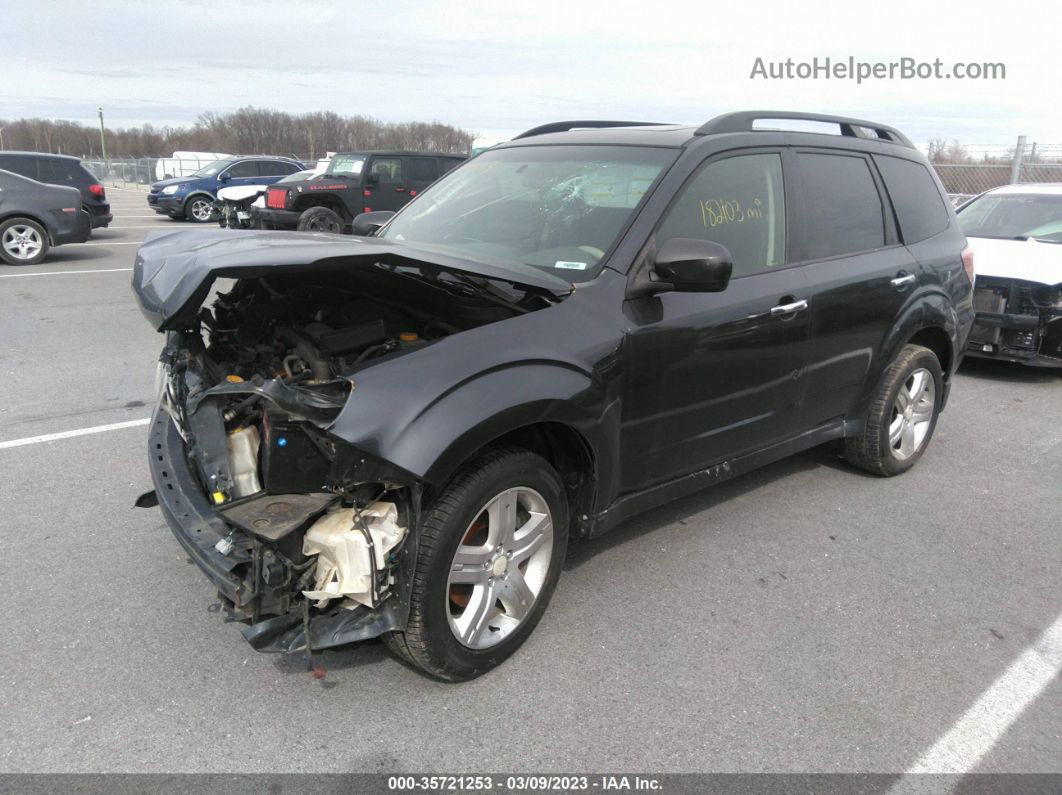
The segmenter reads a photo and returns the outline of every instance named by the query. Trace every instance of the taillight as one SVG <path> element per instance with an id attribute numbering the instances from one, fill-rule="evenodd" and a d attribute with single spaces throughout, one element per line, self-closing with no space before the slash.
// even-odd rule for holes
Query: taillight
<path id="1" fill-rule="evenodd" d="M 95 183 L 88 186 L 88 189 L 90 193 L 100 198 L 105 198 L 105 189 L 103 185 L 98 183 Z"/>
<path id="2" fill-rule="evenodd" d="M 267 190 L 266 203 L 267 207 L 275 209 L 284 209 L 286 205 L 288 192 L 286 189 L 281 189 L 271 188 Z"/>
<path id="3" fill-rule="evenodd" d="M 974 284 L 975 280 L 974 253 L 971 247 L 967 245 L 963 250 L 961 254 L 964 269 L 971 283 Z"/>
<path id="4" fill-rule="evenodd" d="M 364 189 L 363 192 L 363 196 L 366 197 L 371 197 L 372 193 L 371 189 Z"/>

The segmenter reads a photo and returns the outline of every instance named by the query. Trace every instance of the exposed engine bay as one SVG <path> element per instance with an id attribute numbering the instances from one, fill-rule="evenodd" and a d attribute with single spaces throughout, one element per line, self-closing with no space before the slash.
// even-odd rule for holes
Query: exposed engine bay
<path id="1" fill-rule="evenodd" d="M 420 503 L 420 487 L 413 477 L 330 434 L 328 429 L 356 387 L 359 372 L 384 360 L 425 350 L 444 337 L 548 306 L 554 300 L 536 291 L 462 274 L 393 266 L 341 267 L 331 264 L 240 279 L 210 299 L 186 328 L 169 331 L 159 371 L 160 405 L 172 419 L 184 447 L 189 471 L 219 520 L 222 536 L 206 554 L 236 586 L 221 589 L 235 618 L 252 622 L 248 639 L 262 650 L 288 650 L 306 643 L 310 618 L 325 612 L 336 625 L 369 620 L 353 617 L 360 608 L 375 611 L 394 597 L 402 567 L 412 565 L 408 550 Z M 336 643 L 357 639 L 335 630 Z M 370 638 L 386 621 L 371 630 L 360 628 Z"/>
<path id="2" fill-rule="evenodd" d="M 1062 285 L 1052 286 L 992 276 L 979 276 L 974 294 L 974 307 L 977 313 L 975 325 L 968 344 L 969 351 L 974 355 L 999 356 L 1010 360 L 1051 367 L 1062 367 Z"/>

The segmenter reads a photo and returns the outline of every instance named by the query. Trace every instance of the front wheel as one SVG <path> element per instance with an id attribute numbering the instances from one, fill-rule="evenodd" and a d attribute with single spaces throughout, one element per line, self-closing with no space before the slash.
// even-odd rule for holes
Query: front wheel
<path id="1" fill-rule="evenodd" d="M 342 233 L 344 224 L 342 218 L 335 212 L 329 208 L 322 206 L 317 206 L 306 209 L 299 217 L 297 224 L 297 231 L 316 231 L 334 233 Z"/>
<path id="2" fill-rule="evenodd" d="M 11 218 L 0 224 L 0 259 L 10 265 L 34 265 L 43 260 L 49 250 L 49 241 L 48 234 L 42 226 L 27 218 Z"/>
<path id="3" fill-rule="evenodd" d="M 877 475 L 892 476 L 907 471 L 921 458 L 929 444 L 938 418 L 943 396 L 943 376 L 938 357 L 930 350 L 922 346 L 907 344 L 886 371 L 869 410 L 861 434 L 845 439 L 845 457 L 851 464 Z"/>
<path id="4" fill-rule="evenodd" d="M 213 200 L 203 196 L 194 196 L 185 203 L 184 214 L 186 220 L 196 223 L 202 223 L 209 222 L 214 216 Z"/>
<path id="5" fill-rule="evenodd" d="M 540 456 L 515 448 L 503 448 L 484 454 L 461 470 L 433 503 L 425 516 L 414 577 L 409 618 L 405 631 L 388 634 L 383 640 L 399 657 L 446 681 L 463 681 L 477 677 L 500 664 L 523 644 L 542 616 L 559 577 L 568 539 L 568 512 L 564 488 L 555 470 Z"/>

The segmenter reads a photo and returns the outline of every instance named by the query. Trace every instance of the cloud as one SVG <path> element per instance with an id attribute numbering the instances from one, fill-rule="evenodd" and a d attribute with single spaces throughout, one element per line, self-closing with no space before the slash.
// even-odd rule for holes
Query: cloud
<path id="1" fill-rule="evenodd" d="M 203 110 L 225 111 L 249 104 L 297 112 L 326 109 L 393 120 L 438 120 L 472 129 L 511 133 L 552 119 L 577 117 L 642 118 L 695 123 L 723 111 L 753 107 L 814 110 L 864 116 L 898 125 L 917 141 L 935 137 L 960 138 L 972 143 L 1010 143 L 1020 132 L 1047 142 L 1062 138 L 1062 110 L 1043 100 L 1057 92 L 1057 46 L 1050 26 L 1022 24 L 1009 35 L 1003 21 L 1036 19 L 1040 8 L 1029 0 L 1010 2 L 1003 18 L 997 3 L 967 0 L 961 12 L 932 19 L 924 4 L 908 0 L 876 5 L 830 1 L 812 6 L 772 0 L 727 5 L 698 2 L 613 2 L 608 4 L 555 0 L 518 5 L 492 0 L 324 3 L 226 1 L 169 6 L 136 2 L 12 4 L 5 12 L 7 29 L 48 30 L 48 37 L 7 37 L 0 84 L 5 92 L 3 116 L 37 115 L 93 121 L 99 104 L 114 123 L 190 123 Z M 1006 81 L 896 80 L 863 83 L 832 80 L 749 80 L 755 57 L 776 60 L 852 56 L 864 60 L 1002 61 L 1007 65 Z M 86 58 L 86 34 L 91 39 L 91 58 Z"/>

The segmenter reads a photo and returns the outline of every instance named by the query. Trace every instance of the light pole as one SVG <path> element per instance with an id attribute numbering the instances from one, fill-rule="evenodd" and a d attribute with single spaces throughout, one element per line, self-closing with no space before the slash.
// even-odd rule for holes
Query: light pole
<path id="1" fill-rule="evenodd" d="M 104 121 L 102 108 L 101 105 L 98 109 L 98 114 L 100 126 L 101 146 L 102 159 L 106 162 L 107 157 L 105 141 L 104 126 Z"/>
<path id="2" fill-rule="evenodd" d="M 3 142 L 3 128 L 4 127 L 0 126 L 0 150 L 4 149 Z"/>

